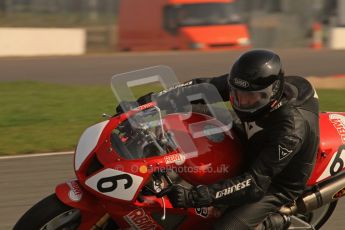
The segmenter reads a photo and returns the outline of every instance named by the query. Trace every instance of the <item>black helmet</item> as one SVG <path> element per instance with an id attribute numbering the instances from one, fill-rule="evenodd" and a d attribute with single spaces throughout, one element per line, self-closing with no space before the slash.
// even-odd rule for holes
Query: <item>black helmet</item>
<path id="1" fill-rule="evenodd" d="M 272 110 L 274 106 L 278 105 L 283 93 L 284 83 L 284 73 L 279 56 L 273 52 L 268 50 L 253 50 L 245 53 L 240 56 L 233 65 L 228 78 L 228 82 L 230 87 L 230 101 L 236 113 L 242 121 L 252 121 Z"/>

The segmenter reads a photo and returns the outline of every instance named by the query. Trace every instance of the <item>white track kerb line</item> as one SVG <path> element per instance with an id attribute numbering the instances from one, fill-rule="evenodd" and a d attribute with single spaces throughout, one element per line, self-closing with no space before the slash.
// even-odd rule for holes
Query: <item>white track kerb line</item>
<path id="1" fill-rule="evenodd" d="M 23 158 L 41 157 L 49 156 L 64 155 L 69 155 L 74 153 L 74 151 L 68 151 L 66 152 L 59 152 L 45 153 L 29 154 L 24 155 L 8 156 L 4 156 L 0 157 L 0 160 L 12 159 Z"/>

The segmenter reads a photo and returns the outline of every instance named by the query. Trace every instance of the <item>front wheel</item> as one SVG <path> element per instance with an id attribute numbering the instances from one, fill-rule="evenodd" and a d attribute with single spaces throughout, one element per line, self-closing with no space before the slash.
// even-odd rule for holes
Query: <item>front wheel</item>
<path id="1" fill-rule="evenodd" d="M 81 219 L 81 215 L 79 210 L 68 206 L 64 204 L 59 200 L 55 194 L 52 194 L 39 202 L 26 212 L 19 220 L 16 224 L 13 229 L 16 230 L 68 230 L 77 229 L 80 224 Z"/>

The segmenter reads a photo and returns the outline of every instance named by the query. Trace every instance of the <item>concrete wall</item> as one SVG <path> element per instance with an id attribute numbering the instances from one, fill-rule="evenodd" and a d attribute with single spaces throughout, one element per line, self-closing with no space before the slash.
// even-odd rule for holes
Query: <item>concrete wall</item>
<path id="1" fill-rule="evenodd" d="M 0 56 L 29 56 L 52 55 L 78 55 L 86 53 L 86 33 L 84 29 L 71 29 L 49 28 L 0 28 Z"/>
<path id="2" fill-rule="evenodd" d="M 331 28 L 329 33 L 329 48 L 334 49 L 345 49 L 345 27 L 333 27 L 335 28 Z"/>

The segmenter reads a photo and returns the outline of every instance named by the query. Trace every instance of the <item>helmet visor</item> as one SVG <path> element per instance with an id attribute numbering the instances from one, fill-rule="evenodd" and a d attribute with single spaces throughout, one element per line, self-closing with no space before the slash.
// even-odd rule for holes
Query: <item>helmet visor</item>
<path id="1" fill-rule="evenodd" d="M 246 91 L 242 90 L 232 87 L 230 87 L 230 100 L 233 107 L 238 110 L 244 112 L 254 112 L 262 108 L 270 103 L 273 95 L 273 91 L 272 90 L 273 86 L 271 85 L 261 90 L 253 91 Z"/>

